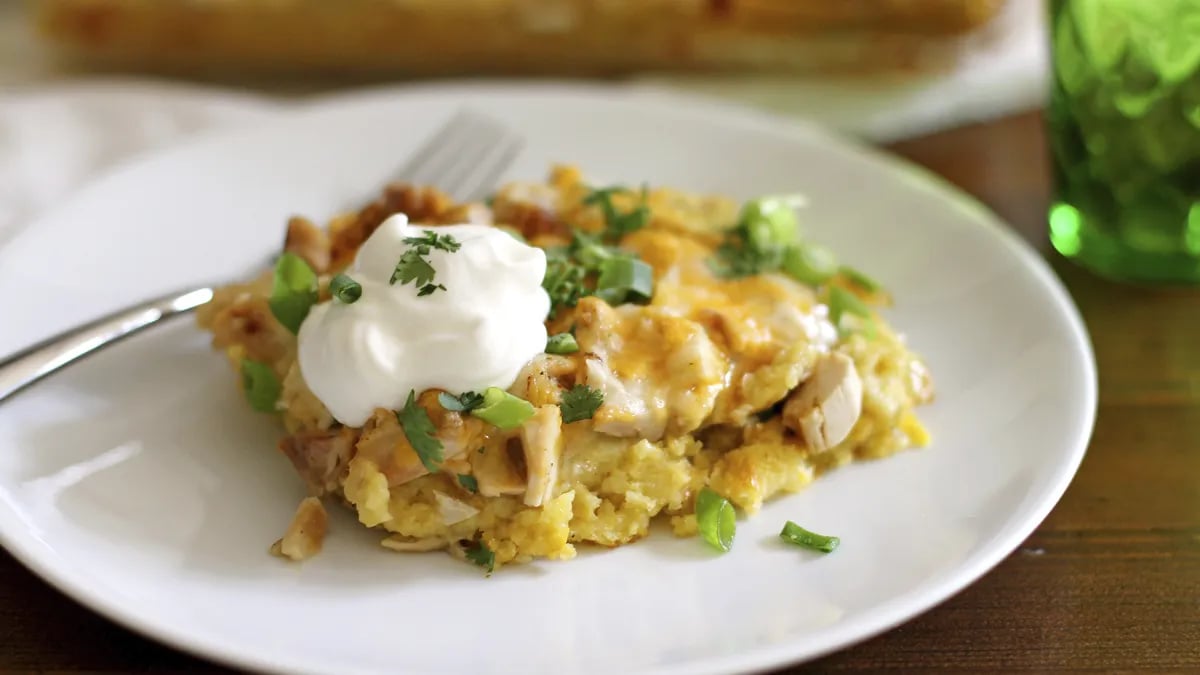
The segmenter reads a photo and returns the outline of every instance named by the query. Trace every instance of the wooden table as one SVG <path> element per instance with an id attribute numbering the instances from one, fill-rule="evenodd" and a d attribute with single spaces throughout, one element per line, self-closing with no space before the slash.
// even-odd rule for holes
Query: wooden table
<path id="1" fill-rule="evenodd" d="M 790 672 L 956 669 L 1042 672 L 1057 669 L 1200 671 L 1200 405 L 1200 292 L 1141 290 L 1107 283 L 1054 258 L 1054 265 L 1082 310 L 1093 339 L 1100 370 L 1100 408 L 1097 428 L 1082 469 L 1060 504 L 1030 539 L 985 578 L 934 610 L 882 636 Z M 215 667 L 151 643 L 77 606 L 0 552 L 0 670 L 77 670 L 123 672 L 151 669 L 217 672 Z M 1043 249 L 1048 182 L 1040 117 L 1026 115 L 896 144 L 894 151 L 934 170 L 988 204 Z"/>

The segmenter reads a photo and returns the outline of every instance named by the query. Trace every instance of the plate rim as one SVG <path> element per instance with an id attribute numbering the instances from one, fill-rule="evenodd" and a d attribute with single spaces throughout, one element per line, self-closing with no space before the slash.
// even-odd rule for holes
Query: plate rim
<path id="1" fill-rule="evenodd" d="M 1033 276 L 1069 329 L 1072 352 L 1082 360 L 1079 415 L 1071 418 L 1070 447 L 1057 464 L 1052 477 L 1036 500 L 1014 513 L 988 544 L 941 576 L 915 586 L 870 610 L 870 614 L 851 624 L 839 624 L 813 632 L 814 638 L 746 649 L 729 655 L 641 669 L 642 675 L 703 675 L 732 672 L 758 672 L 809 661 L 870 639 L 945 602 L 994 568 L 1034 532 L 1059 502 L 1079 469 L 1093 434 L 1098 406 L 1098 375 L 1093 347 L 1080 311 L 1046 260 L 1009 225 L 974 197 L 928 169 L 863 142 L 806 121 L 707 96 L 680 92 L 644 84 L 593 84 L 565 81 L 507 81 L 470 80 L 409 85 L 383 85 L 301 100 L 295 108 L 282 110 L 277 119 L 203 131 L 176 143 L 127 158 L 99 173 L 63 202 L 28 223 L 0 247 L 0 257 L 12 243 L 33 235 L 38 223 L 51 219 L 86 192 L 103 187 L 105 179 L 166 155 L 190 152 L 192 148 L 245 134 L 255 134 L 273 126 L 349 106 L 399 104 L 415 99 L 463 96 L 600 98 L 659 108 L 664 114 L 688 116 L 732 128 L 754 130 L 798 141 L 816 141 L 854 156 L 893 175 L 906 174 L 917 178 L 908 187 L 970 214 L 970 227 L 983 227 L 1019 261 L 1021 267 Z M 31 573 L 90 611 L 140 635 L 186 653 L 222 664 L 264 672 L 328 673 L 224 644 L 220 640 L 194 636 L 174 625 L 159 626 L 82 583 L 79 576 L 53 562 L 56 554 L 38 554 L 38 537 L 9 534 L 24 528 L 6 495 L 0 491 L 0 544 Z M 117 89 L 129 83 L 117 82 L 112 84 Z"/>

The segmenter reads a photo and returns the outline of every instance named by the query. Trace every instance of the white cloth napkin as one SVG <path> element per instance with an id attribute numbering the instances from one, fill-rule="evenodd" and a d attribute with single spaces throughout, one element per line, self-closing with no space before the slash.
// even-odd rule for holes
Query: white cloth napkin
<path id="1" fill-rule="evenodd" d="M 209 88 L 135 80 L 93 80 L 37 85 L 44 77 L 28 78 L 9 70 L 0 79 L 25 85 L 0 97 L 0 247 L 22 227 L 98 173 L 135 154 L 161 146 L 198 131 L 264 121 L 298 104 L 294 101 Z M 779 77 L 664 77 L 636 79 L 632 86 L 684 89 L 743 102 L 802 118 L 875 141 L 884 141 L 1032 108 L 1042 100 L 1047 70 L 1039 0 L 1012 0 L 1000 20 L 1004 37 L 987 50 L 965 60 L 955 71 L 917 81 L 841 80 L 801 80 Z"/>

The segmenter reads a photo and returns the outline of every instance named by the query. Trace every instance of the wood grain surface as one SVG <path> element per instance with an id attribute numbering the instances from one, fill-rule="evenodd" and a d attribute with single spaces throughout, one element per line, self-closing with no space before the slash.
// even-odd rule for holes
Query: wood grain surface
<path id="1" fill-rule="evenodd" d="M 984 578 L 939 607 L 875 639 L 787 672 L 904 670 L 1035 672 L 1082 669 L 1200 672 L 1200 404 L 1200 291 L 1141 289 L 1107 283 L 1052 256 L 1053 264 L 1081 309 L 1093 339 L 1100 371 L 1100 408 L 1096 432 L 1080 472 L 1060 504 L 1029 540 Z M 224 672 L 219 668 L 144 640 L 76 605 L 0 552 L 0 671 L 161 671 Z M 899 143 L 891 148 L 980 198 L 1044 251 L 1044 216 L 1049 187 L 1040 117 L 1030 114 Z"/>

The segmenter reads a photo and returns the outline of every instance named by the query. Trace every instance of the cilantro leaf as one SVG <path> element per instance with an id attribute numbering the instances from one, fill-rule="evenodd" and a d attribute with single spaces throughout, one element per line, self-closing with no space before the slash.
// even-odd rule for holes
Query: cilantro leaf
<path id="1" fill-rule="evenodd" d="M 553 253 L 548 251 L 546 272 L 541 285 L 549 296 L 551 303 L 549 318 L 553 318 L 564 307 L 574 307 L 582 297 L 588 294 L 588 288 L 583 284 L 588 270 L 562 253 Z"/>
<path id="2" fill-rule="evenodd" d="M 410 248 L 402 254 L 389 281 L 390 284 L 400 283 L 404 285 L 414 281 L 417 286 L 421 286 L 431 282 L 436 272 L 426 259 L 422 255 L 419 248 Z"/>
<path id="3" fill-rule="evenodd" d="M 427 296 L 438 290 L 446 291 L 445 285 L 433 283 L 436 271 L 426 258 L 434 249 L 449 252 L 457 252 L 462 245 L 450 234 L 439 234 L 427 229 L 421 237 L 407 237 L 402 240 L 409 247 L 401 256 L 389 281 L 393 285 L 398 282 L 402 285 L 413 283 L 418 289 L 418 297 Z"/>
<path id="4" fill-rule="evenodd" d="M 457 396 L 444 392 L 438 393 L 438 400 L 442 407 L 449 411 L 456 412 L 468 412 L 482 406 L 485 398 L 482 394 L 472 391 L 467 391 Z"/>
<path id="5" fill-rule="evenodd" d="M 478 493 L 478 484 L 477 480 L 473 475 L 467 474 L 457 474 L 457 482 L 465 489 L 472 493 Z"/>
<path id="6" fill-rule="evenodd" d="M 613 186 L 607 188 L 595 189 L 583 198 L 583 204 L 597 206 L 601 209 L 606 224 L 605 239 L 612 241 L 618 241 L 626 235 L 642 228 L 649 222 L 650 212 L 646 203 L 647 197 L 647 192 L 644 186 L 641 191 L 641 200 L 638 206 L 624 213 L 620 212 L 613 203 L 613 195 L 618 194 L 627 194 L 629 189 L 619 186 Z"/>
<path id="7" fill-rule="evenodd" d="M 562 399 L 559 405 L 561 410 L 563 423 L 569 423 L 592 418 L 595 413 L 602 404 L 604 400 L 603 392 L 583 384 L 577 384 L 563 394 Z"/>
<path id="8" fill-rule="evenodd" d="M 426 249 L 421 253 L 426 256 L 430 249 L 435 249 L 450 252 L 456 252 L 461 248 L 461 244 L 451 234 L 439 234 L 432 230 L 424 230 L 422 236 L 418 237 L 407 237 L 402 241 L 410 246 Z"/>
<path id="9" fill-rule="evenodd" d="M 404 408 L 397 412 L 397 418 L 402 427 L 405 436 L 424 466 L 431 474 L 439 470 L 439 465 L 443 460 L 443 444 L 435 436 L 436 429 L 425 410 L 416 404 L 415 391 L 410 391 Z"/>
<path id="10" fill-rule="evenodd" d="M 494 572 L 495 566 L 495 553 L 489 549 L 484 542 L 480 541 L 471 544 L 465 551 L 465 556 L 467 560 L 486 570 L 486 575 L 489 576 Z"/>

